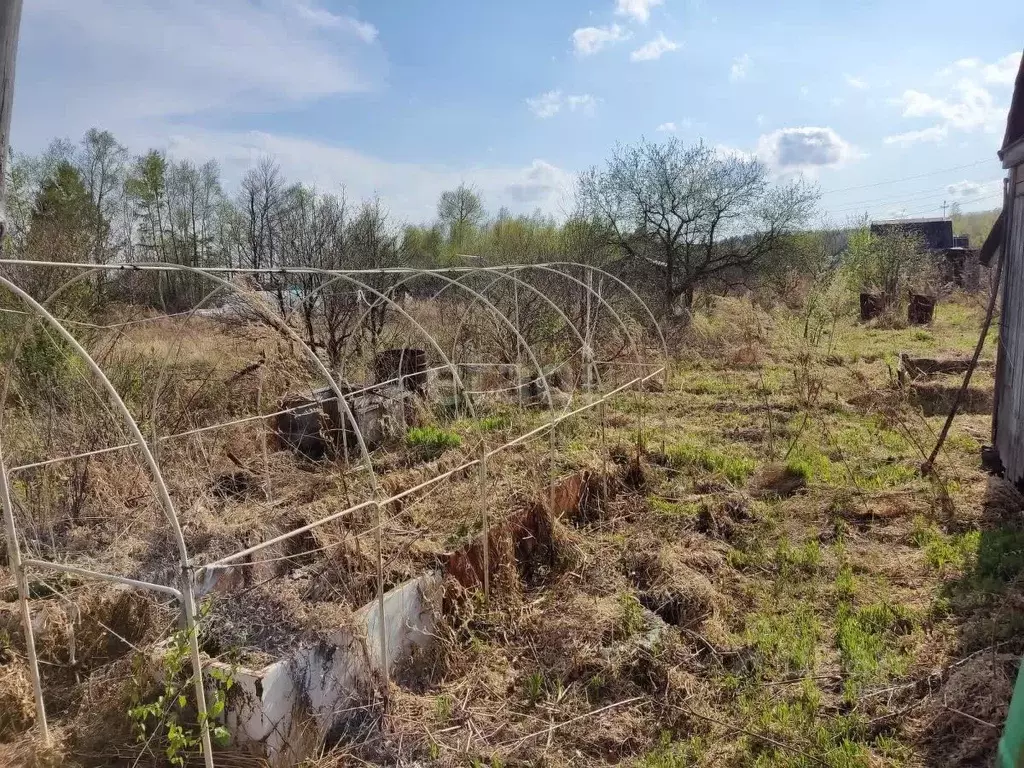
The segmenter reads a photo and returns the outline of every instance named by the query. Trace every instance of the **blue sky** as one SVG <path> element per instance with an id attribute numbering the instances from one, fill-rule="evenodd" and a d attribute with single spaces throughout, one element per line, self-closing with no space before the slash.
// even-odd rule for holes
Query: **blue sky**
<path id="1" fill-rule="evenodd" d="M 996 157 L 1024 35 L 1024 2 L 995 0 L 980 8 L 944 0 L 729 2 L 702 0 L 361 0 L 26 0 L 17 70 L 13 140 L 15 151 L 38 152 L 56 135 L 77 138 L 92 125 L 107 128 L 135 152 L 156 146 L 177 157 L 220 160 L 228 187 L 264 154 L 275 157 L 290 178 L 357 197 L 379 194 L 398 220 L 421 221 L 432 218 L 438 193 L 463 181 L 478 186 L 489 210 L 543 211 L 561 215 L 571 209 L 573 174 L 606 158 L 614 143 L 677 136 L 687 142 L 702 139 L 726 152 L 754 153 L 780 177 L 802 174 L 820 184 L 823 211 L 837 222 L 864 211 L 874 216 L 940 214 L 943 202 L 960 201 L 965 210 L 997 206 L 1001 172 Z"/>

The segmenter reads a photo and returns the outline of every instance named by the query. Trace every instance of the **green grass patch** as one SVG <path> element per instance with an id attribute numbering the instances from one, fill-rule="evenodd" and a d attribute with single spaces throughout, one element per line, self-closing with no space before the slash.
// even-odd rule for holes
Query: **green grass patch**
<path id="1" fill-rule="evenodd" d="M 851 700 L 855 698 L 864 684 L 882 682 L 905 675 L 912 657 L 905 648 L 904 639 L 913 632 L 917 624 L 917 618 L 913 611 L 904 606 L 883 601 L 858 608 L 852 606 L 846 602 L 841 603 L 838 609 L 836 639 L 843 669 L 848 677 L 845 685 L 847 698 Z"/>
<path id="2" fill-rule="evenodd" d="M 811 539 L 798 546 L 794 546 L 785 540 L 780 541 L 776 548 L 774 559 L 781 576 L 788 576 L 798 572 L 808 575 L 816 574 L 821 565 L 822 555 L 820 543 L 815 539 Z"/>
<path id="3" fill-rule="evenodd" d="M 849 600 L 853 598 L 856 593 L 857 583 L 852 570 L 848 564 L 844 564 L 839 570 L 836 576 L 835 583 L 836 595 L 841 600 Z"/>
<path id="4" fill-rule="evenodd" d="M 697 517 L 701 511 L 702 505 L 697 502 L 678 502 L 651 495 L 648 499 L 651 507 L 655 512 L 668 517 L 676 517 L 690 519 Z"/>
<path id="5" fill-rule="evenodd" d="M 867 735 L 863 718 L 854 714 L 829 717 L 822 715 L 822 693 L 813 680 L 805 679 L 790 695 L 780 699 L 778 695 L 769 695 L 755 689 L 741 698 L 741 715 L 747 729 L 773 740 L 776 744 L 760 739 L 749 737 L 742 740 L 743 752 L 737 764 L 754 768 L 770 767 L 777 768 L 799 766 L 808 768 L 823 764 L 844 768 L 869 768 L 871 755 L 864 741 Z M 775 744 L 799 745 L 799 752 L 781 748 Z"/>
<path id="6" fill-rule="evenodd" d="M 980 543 L 981 533 L 977 531 L 948 535 L 918 516 L 914 521 L 914 527 L 911 537 L 914 544 L 923 549 L 926 562 L 930 568 L 942 572 L 948 570 L 962 570 L 975 560 Z"/>
<path id="7" fill-rule="evenodd" d="M 753 648 L 755 666 L 765 678 L 775 675 L 789 676 L 802 674 L 813 670 L 817 660 L 817 646 L 822 632 L 819 620 L 807 604 L 799 604 L 793 611 L 782 614 L 755 614 L 749 617 L 745 637 L 746 643 Z"/>
<path id="8" fill-rule="evenodd" d="M 669 447 L 666 452 L 671 465 L 677 469 L 694 468 L 721 475 L 736 485 L 743 484 L 755 470 L 755 462 L 747 457 L 728 453 L 716 448 L 691 442 L 683 442 Z"/>
<path id="9" fill-rule="evenodd" d="M 462 443 L 461 437 L 453 431 L 433 426 L 424 426 L 411 428 L 406 435 L 406 444 L 420 460 L 429 461 L 436 459 L 446 451 L 451 449 L 460 447 Z"/>
<path id="10" fill-rule="evenodd" d="M 479 428 L 484 431 L 503 431 L 508 429 L 512 426 L 513 422 L 511 415 L 507 414 L 493 414 L 488 416 L 484 417 L 479 420 Z"/>
<path id="11" fill-rule="evenodd" d="M 670 734 L 666 732 L 662 734 L 659 746 L 637 759 L 633 764 L 634 768 L 688 768 L 702 764 L 709 748 L 707 741 L 699 736 L 694 736 L 684 740 L 673 741 Z"/>

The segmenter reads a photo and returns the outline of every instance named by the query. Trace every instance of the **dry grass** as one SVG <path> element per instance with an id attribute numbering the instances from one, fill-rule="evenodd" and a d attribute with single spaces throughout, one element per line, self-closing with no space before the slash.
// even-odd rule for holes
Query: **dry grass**
<path id="1" fill-rule="evenodd" d="M 601 454 L 596 413 L 562 425 L 553 463 L 544 438 L 489 460 L 486 502 L 493 537 L 491 601 L 449 578 L 437 648 L 397 675 L 386 717 L 374 716 L 316 764 L 481 765 L 791 766 L 937 766 L 949 753 L 962 761 L 982 760 L 994 746 L 991 724 L 1002 720 L 1024 634 L 1005 606 L 1024 604 L 1020 494 L 981 475 L 976 455 L 989 426 L 983 413 L 958 419 L 932 480 L 917 471 L 941 421 L 894 386 L 891 364 L 900 350 L 933 355 L 970 348 L 978 309 L 943 304 L 929 330 L 825 323 L 806 334 L 804 317 L 762 310 L 746 299 L 722 299 L 685 332 L 684 363 L 665 391 L 614 399 L 607 412 L 607 453 Z M 370 496 L 366 472 L 264 450 L 265 430 L 251 424 L 166 444 L 161 450 L 190 551 L 206 563 Z M 354 514 L 254 556 L 213 600 L 203 642 L 211 654 L 260 664 L 343 623 L 376 592 L 376 517 L 369 511 Z M 45 681 L 68 733 L 64 751 L 96 766 L 123 747 L 84 742 L 78 733 L 96 732 L 128 749 L 123 699 L 133 653 L 110 629 L 143 650 L 166 635 L 173 620 L 165 605 L 62 581 L 54 594 L 35 599 L 43 657 L 58 666 Z M 170 353 L 165 400 L 154 419 L 163 434 L 270 407 L 287 391 L 312 385 L 314 379 L 277 335 L 255 326 L 226 330 L 203 321 L 175 339 L 169 327 L 143 326 L 121 340 L 126 365 L 157 373 Z M 164 581 L 175 572 L 175 552 L 138 462 L 111 455 L 90 460 L 88 498 L 72 520 L 65 475 L 37 473 L 17 489 L 35 554 L 62 553 L 81 563 Z M 384 582 L 390 587 L 446 562 L 481 533 L 481 499 L 474 469 L 382 511 Z M 415 464 L 399 445 L 385 445 L 374 456 L 383 492 L 392 495 L 476 456 L 481 434 L 490 446 L 540 423 L 545 414 L 491 400 L 480 425 L 465 419 L 449 425 L 463 441 L 431 464 Z M 16 623 L 0 611 L 0 632 L 10 623 L 15 662 L 0 665 L 0 705 L 10 700 L 11 734 L 29 726 Z M 586 503 L 557 516 L 536 515 L 549 480 L 588 471 Z M 38 420 L 23 455 L 38 456 L 48 432 Z M 149 376 L 131 405 L 144 408 L 158 390 Z M 35 753 L 23 736 L 15 750 L 26 766 Z M 82 433 L 57 433 L 59 448 L 71 449 Z M 606 497 L 599 472 L 606 465 L 614 474 Z M 644 440 L 636 446 L 637 414 L 643 418 Z M 262 356 L 260 370 L 232 378 Z M 73 637 L 78 667 L 68 670 Z"/>

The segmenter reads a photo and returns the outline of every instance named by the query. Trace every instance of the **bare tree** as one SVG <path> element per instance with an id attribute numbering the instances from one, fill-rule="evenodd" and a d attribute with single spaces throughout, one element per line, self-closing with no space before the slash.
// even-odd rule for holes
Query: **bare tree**
<path id="1" fill-rule="evenodd" d="M 278 165 L 270 159 L 265 159 L 247 173 L 242 180 L 239 203 L 244 227 L 244 265 L 254 269 L 277 267 L 280 255 L 280 243 L 279 232 L 285 195 L 285 184 Z"/>
<path id="2" fill-rule="evenodd" d="M 123 202 L 120 198 L 124 193 L 124 184 L 128 158 L 127 149 L 118 143 L 111 132 L 93 128 L 88 130 L 83 138 L 75 159 L 77 167 L 93 205 L 95 217 L 92 234 L 91 259 L 96 263 L 107 263 L 116 251 L 119 244 L 112 239 L 112 223 L 123 209 Z"/>
<path id="3" fill-rule="evenodd" d="M 786 236 L 800 227 L 811 215 L 818 194 L 800 181 L 772 184 L 767 167 L 757 160 L 734 154 L 724 156 L 702 143 L 688 148 L 674 137 L 662 145 L 643 141 L 634 146 L 617 146 L 604 170 L 591 169 L 580 176 L 578 192 L 580 207 L 606 228 L 608 240 L 627 256 L 655 268 L 661 276 L 666 311 L 671 311 L 681 297 L 686 311 L 692 307 L 695 288 L 710 278 L 753 269 L 783 244 Z"/>
<path id="4" fill-rule="evenodd" d="M 347 254 L 346 223 L 346 198 L 322 194 L 301 185 L 296 185 L 287 191 L 288 203 L 282 222 L 283 260 L 287 266 L 316 268 L 330 270 L 344 268 Z M 299 307 L 310 346 L 325 346 L 333 364 L 350 334 L 349 321 L 354 320 L 351 301 L 346 302 L 343 297 L 353 293 L 345 281 L 330 283 L 331 276 L 314 273 L 297 273 L 293 277 L 296 284 L 301 287 L 303 299 Z M 320 343 L 319 328 L 323 329 L 325 341 Z"/>

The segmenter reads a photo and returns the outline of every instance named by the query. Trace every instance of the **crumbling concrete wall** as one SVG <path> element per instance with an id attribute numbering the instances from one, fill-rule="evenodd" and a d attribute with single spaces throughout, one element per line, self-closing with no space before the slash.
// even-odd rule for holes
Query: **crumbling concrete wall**
<path id="1" fill-rule="evenodd" d="M 350 626 L 341 627 L 316 644 L 297 649 L 284 658 L 260 670 L 234 669 L 234 685 L 226 711 L 226 723 L 234 744 L 268 760 L 273 767 L 294 766 L 314 753 L 330 733 L 344 727 L 364 705 L 372 701 L 373 691 L 383 672 L 379 641 L 381 614 L 376 600 L 357 611 Z M 431 573 L 403 584 L 384 595 L 388 666 L 395 667 L 409 660 L 415 648 L 425 649 L 431 645 L 441 608 L 441 574 Z"/>

